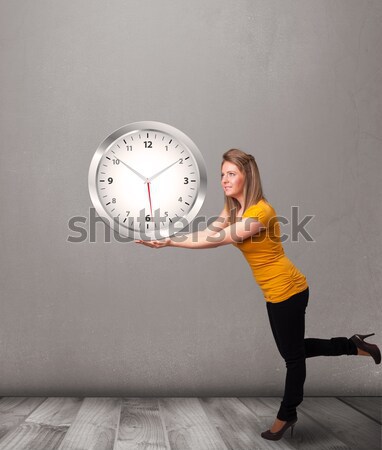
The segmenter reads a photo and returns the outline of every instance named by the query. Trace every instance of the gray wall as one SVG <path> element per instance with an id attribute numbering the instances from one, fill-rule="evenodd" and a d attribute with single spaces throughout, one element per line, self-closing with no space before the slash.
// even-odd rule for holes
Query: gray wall
<path id="1" fill-rule="evenodd" d="M 159 120 L 181 129 L 197 143 L 205 158 L 209 174 L 207 198 L 199 215 L 218 215 L 224 200 L 219 183 L 221 154 L 234 145 L 253 154 L 259 163 L 266 194 L 279 215 L 291 219 L 291 206 L 299 206 L 299 216 L 315 215 L 307 227 L 315 242 L 289 240 L 283 245 L 288 255 L 308 278 L 311 295 L 306 316 L 306 337 L 350 336 L 356 333 L 377 332 L 373 341 L 382 345 L 380 300 L 382 291 L 381 224 L 382 167 L 381 128 L 382 3 L 378 1 L 205 0 L 23 1 L 5 0 L 0 3 L 1 107 L 1 232 L 0 394 L 7 395 L 281 395 L 284 386 L 285 366 L 274 343 L 266 313 L 265 302 L 242 255 L 232 245 L 209 250 L 166 249 L 154 250 L 131 243 L 103 242 L 102 224 L 97 225 L 97 242 L 68 243 L 68 220 L 74 216 L 89 217 L 90 200 L 86 181 L 90 161 L 99 143 L 111 132 L 128 123 L 140 120 Z M 345 357 L 308 359 L 305 395 L 380 395 L 380 369 L 370 358 Z"/>

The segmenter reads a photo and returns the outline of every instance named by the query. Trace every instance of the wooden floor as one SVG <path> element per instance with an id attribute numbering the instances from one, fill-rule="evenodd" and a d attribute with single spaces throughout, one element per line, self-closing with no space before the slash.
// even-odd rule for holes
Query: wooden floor
<path id="1" fill-rule="evenodd" d="M 0 401 L 0 450 L 43 450 L 66 449 L 78 450 L 129 449 L 225 450 L 286 449 L 328 449 L 381 450 L 381 397 L 306 397 L 298 410 L 299 419 L 291 439 L 289 430 L 279 442 L 273 442 L 262 439 L 260 433 L 272 424 L 281 399 L 273 397 L 225 398 L 76 398 L 58 397 L 42 398 L 30 397 L 2 397 Z"/>

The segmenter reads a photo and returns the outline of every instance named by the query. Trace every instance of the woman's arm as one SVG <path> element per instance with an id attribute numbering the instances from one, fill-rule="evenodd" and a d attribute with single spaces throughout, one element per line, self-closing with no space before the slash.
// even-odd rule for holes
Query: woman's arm
<path id="1" fill-rule="evenodd" d="M 203 230 L 192 233 L 188 235 L 183 236 L 190 236 L 190 239 L 194 240 L 194 241 L 206 238 L 213 235 L 222 229 L 228 226 L 228 219 L 229 215 L 226 209 L 224 207 L 220 214 L 214 222 L 213 222 Z"/>
<path id="2" fill-rule="evenodd" d="M 265 228 L 262 223 L 252 218 L 243 218 L 242 220 L 231 225 L 222 227 L 223 223 L 219 221 L 216 226 L 222 226 L 217 230 L 210 230 L 205 233 L 205 232 L 189 234 L 157 241 L 134 241 L 153 248 L 159 248 L 167 246 L 195 249 L 200 249 L 213 248 L 224 245 L 241 242 L 250 237 L 258 233 Z M 216 223 L 215 221 L 212 225 Z"/>

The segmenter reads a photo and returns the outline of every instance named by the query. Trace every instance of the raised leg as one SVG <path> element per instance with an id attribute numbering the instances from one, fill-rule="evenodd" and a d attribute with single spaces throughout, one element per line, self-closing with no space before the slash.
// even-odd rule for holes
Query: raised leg
<path id="1" fill-rule="evenodd" d="M 305 354 L 306 358 L 314 357 L 319 356 L 329 356 L 352 355 L 356 355 L 358 354 L 356 345 L 349 339 L 345 337 L 334 337 L 330 339 L 306 338 L 304 339 L 305 347 Z"/>

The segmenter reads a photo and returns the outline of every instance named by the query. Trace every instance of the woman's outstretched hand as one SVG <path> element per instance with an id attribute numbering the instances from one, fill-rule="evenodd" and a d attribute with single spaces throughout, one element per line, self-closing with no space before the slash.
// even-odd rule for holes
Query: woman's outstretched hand
<path id="1" fill-rule="evenodd" d="M 160 248 L 168 246 L 172 245 L 171 244 L 171 239 L 169 238 L 164 238 L 166 239 L 152 241 L 136 240 L 133 242 L 140 244 L 153 248 Z"/>

